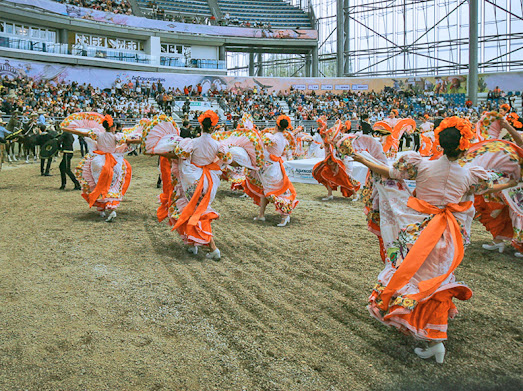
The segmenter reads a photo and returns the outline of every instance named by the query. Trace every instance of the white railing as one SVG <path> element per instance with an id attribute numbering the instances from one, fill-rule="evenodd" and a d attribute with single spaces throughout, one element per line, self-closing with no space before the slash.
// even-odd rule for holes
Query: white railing
<path id="1" fill-rule="evenodd" d="M 184 59 L 165 56 L 161 56 L 158 62 L 158 57 L 149 55 L 144 53 L 98 47 L 73 45 L 70 50 L 68 44 L 16 38 L 0 34 L 0 47 L 28 51 L 57 54 L 78 56 L 140 64 L 157 65 L 170 67 L 174 67 L 210 69 L 226 69 L 226 62 L 212 59 Z"/>
<path id="2" fill-rule="evenodd" d="M 4 47 L 12 49 L 25 50 L 30 51 L 43 52 L 57 54 L 68 54 L 68 45 L 52 42 L 44 42 L 37 40 L 32 40 L 15 38 L 13 37 L 0 35 L 0 47 Z"/>

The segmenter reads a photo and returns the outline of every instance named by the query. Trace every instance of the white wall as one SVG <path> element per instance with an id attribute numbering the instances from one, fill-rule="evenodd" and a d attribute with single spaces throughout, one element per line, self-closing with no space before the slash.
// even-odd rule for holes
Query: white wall
<path id="1" fill-rule="evenodd" d="M 218 58 L 218 47 L 212 46 L 214 47 L 206 46 L 191 46 L 191 57 L 194 59 L 210 59 L 217 60 Z"/>
<path id="2" fill-rule="evenodd" d="M 152 36 L 146 41 L 146 42 L 144 46 L 145 53 L 150 55 L 154 57 L 153 58 L 152 64 L 156 64 L 156 65 L 160 63 L 161 49 L 161 44 L 160 37 Z"/>

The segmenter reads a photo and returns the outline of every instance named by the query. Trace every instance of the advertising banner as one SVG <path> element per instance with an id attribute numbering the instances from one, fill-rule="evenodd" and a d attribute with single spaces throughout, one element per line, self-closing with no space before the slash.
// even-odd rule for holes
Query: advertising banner
<path id="1" fill-rule="evenodd" d="M 212 106 L 211 102 L 207 101 L 190 101 L 190 110 L 193 111 L 204 111 L 209 110 L 213 107 Z M 184 104 L 184 101 L 174 101 L 174 105 L 181 111 Z"/>
<path id="2" fill-rule="evenodd" d="M 348 84 L 338 84 L 340 85 L 335 85 L 335 90 L 339 90 L 344 91 L 350 90 L 350 85 Z"/>
<path id="3" fill-rule="evenodd" d="M 284 162 L 284 166 L 289 179 L 293 182 L 315 184 L 319 184 L 312 175 L 313 167 L 323 159 L 314 158 L 312 159 L 307 159 L 287 161 Z M 353 162 L 351 166 L 352 171 L 351 176 L 357 180 L 364 184 L 368 170 L 367 167 L 360 163 Z"/>
<path id="4" fill-rule="evenodd" d="M 368 90 L 369 88 L 369 86 L 365 84 L 352 84 L 352 90 L 359 91 L 359 90 L 363 91 L 364 90 Z"/>
<path id="5" fill-rule="evenodd" d="M 77 82 L 81 84 L 85 83 L 101 89 L 112 88 L 118 79 L 120 83 L 127 83 L 132 82 L 133 86 L 160 82 L 165 89 L 183 90 L 185 86 L 195 86 L 199 83 L 202 87 L 202 91 L 205 95 L 210 91 L 220 91 L 227 90 L 240 95 L 246 91 L 251 91 L 256 87 L 258 91 L 262 89 L 268 93 L 277 92 L 288 92 L 292 89 L 306 92 L 314 91 L 320 94 L 340 94 L 350 90 L 351 86 L 358 85 L 354 92 L 382 91 L 386 87 L 398 91 L 412 91 L 416 93 L 430 92 L 439 93 L 466 93 L 466 76 L 436 76 L 409 78 L 291 78 L 257 77 L 213 76 L 198 74 L 182 74 L 163 72 L 132 71 L 68 65 L 53 63 L 19 60 L 0 57 L 0 77 L 6 76 L 10 77 L 25 76 L 37 80 L 48 80 L 52 82 Z M 497 86 L 504 91 L 512 91 L 520 89 L 523 84 L 523 72 L 514 72 L 495 74 L 483 74 L 479 76 L 479 92 L 486 92 L 493 89 Z M 362 86 L 368 86 L 364 91 Z M 321 84 L 321 90 L 317 89 Z"/>
<path id="6" fill-rule="evenodd" d="M 151 19 L 129 15 L 118 14 L 70 5 L 47 0 L 5 0 L 9 2 L 27 6 L 74 18 L 114 24 L 124 26 L 191 34 L 218 36 L 224 36 L 254 38 L 283 39 L 303 39 L 316 40 L 318 37 L 316 30 L 265 28 L 255 28 L 224 26 L 212 26 L 200 24 L 193 24 L 159 20 Z"/>

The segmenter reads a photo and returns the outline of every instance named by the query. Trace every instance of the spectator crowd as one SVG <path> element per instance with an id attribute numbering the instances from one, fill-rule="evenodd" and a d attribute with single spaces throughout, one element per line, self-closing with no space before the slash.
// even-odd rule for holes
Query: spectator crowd
<path id="1" fill-rule="evenodd" d="M 52 83 L 44 81 L 36 81 L 23 77 L 11 79 L 7 77 L 0 78 L 0 110 L 9 116 L 16 111 L 25 114 L 42 110 L 51 118 L 63 118 L 75 112 L 94 111 L 101 113 L 109 113 L 117 118 L 137 118 L 157 114 L 157 108 L 148 101 L 150 97 L 154 97 L 159 85 L 149 82 L 122 83 L 118 78 L 112 88 L 103 90 L 85 83 L 81 84 L 75 82 L 69 83 Z"/>
<path id="2" fill-rule="evenodd" d="M 216 20 L 217 19 L 213 16 L 193 15 L 195 14 L 185 15 L 180 13 L 170 12 L 166 12 L 164 8 L 160 7 L 155 1 L 150 1 L 147 3 L 147 7 L 150 11 L 146 16 L 152 19 L 169 21 L 174 22 L 186 23 L 199 24 L 214 25 Z"/>
<path id="3" fill-rule="evenodd" d="M 234 87 L 229 90 L 221 90 L 213 89 L 204 93 L 201 84 L 179 88 L 165 88 L 160 81 L 138 80 L 124 82 L 117 78 L 111 88 L 101 89 L 86 83 L 52 83 L 48 81 L 37 81 L 24 77 L 12 78 L 0 78 L 0 110 L 9 116 L 16 111 L 27 114 L 32 112 L 43 111 L 51 118 L 62 118 L 74 112 L 91 111 L 110 114 L 120 119 L 131 120 L 163 113 L 169 115 L 176 113 L 186 119 L 196 119 L 200 112 L 190 109 L 189 100 L 214 100 L 218 103 L 220 117 L 230 121 L 239 118 L 245 112 L 251 113 L 255 121 L 272 120 L 280 114 L 285 113 L 297 120 L 308 120 L 313 121 L 324 115 L 329 119 L 356 120 L 367 114 L 371 123 L 381 120 L 393 109 L 398 110 L 400 117 L 416 118 L 427 115 L 433 117 L 443 110 L 448 115 L 456 115 L 469 118 L 474 123 L 483 111 L 497 110 L 500 104 L 509 103 L 517 112 L 521 112 L 521 108 L 514 107 L 515 101 L 500 90 L 494 96 L 477 106 L 456 104 L 448 95 L 439 95 L 429 92 L 414 94 L 391 90 L 379 92 L 348 91 L 341 94 L 326 93 L 321 95 L 292 89 L 278 92 L 269 92 L 260 87 L 245 89 Z M 180 101 L 187 101 L 184 105 Z"/>
<path id="4" fill-rule="evenodd" d="M 128 0 L 56 0 L 61 3 L 73 5 L 86 8 L 91 8 L 97 10 L 115 13 L 115 14 L 119 14 L 132 15 L 132 6 Z"/>

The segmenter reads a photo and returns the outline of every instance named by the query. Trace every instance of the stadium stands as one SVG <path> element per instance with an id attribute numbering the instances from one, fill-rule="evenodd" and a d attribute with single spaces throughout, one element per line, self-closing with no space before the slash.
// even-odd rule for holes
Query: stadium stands
<path id="1" fill-rule="evenodd" d="M 311 29 L 312 27 L 308 16 L 304 11 L 281 0 L 218 0 L 217 3 L 224 17 L 223 22 L 228 25 L 237 26 L 246 26 L 253 27 L 256 23 L 277 28 L 292 28 Z M 206 0 L 160 0 L 152 2 L 149 0 L 136 0 L 145 14 L 151 15 L 154 6 L 164 10 L 167 14 L 182 15 L 192 15 L 207 18 L 212 16 L 212 12 Z"/>
<path id="2" fill-rule="evenodd" d="M 248 22 L 252 23 L 257 22 L 264 24 L 270 23 L 271 27 L 282 28 L 294 28 L 298 27 L 304 29 L 312 29 L 309 17 L 304 11 L 281 0 L 218 0 L 218 4 L 223 14 L 225 15 L 229 14 L 230 21 Z"/>
<path id="3" fill-rule="evenodd" d="M 131 15 L 132 13 L 132 6 L 128 0 L 54 0 L 61 3 L 74 5 L 77 6 L 115 13 Z"/>
<path id="4" fill-rule="evenodd" d="M 168 13 L 182 15 L 191 15 L 207 17 L 211 17 L 212 13 L 206 0 L 159 0 L 152 2 L 149 0 L 137 0 L 137 2 L 145 14 L 150 14 L 153 9 L 152 5 L 154 4 Z"/>

